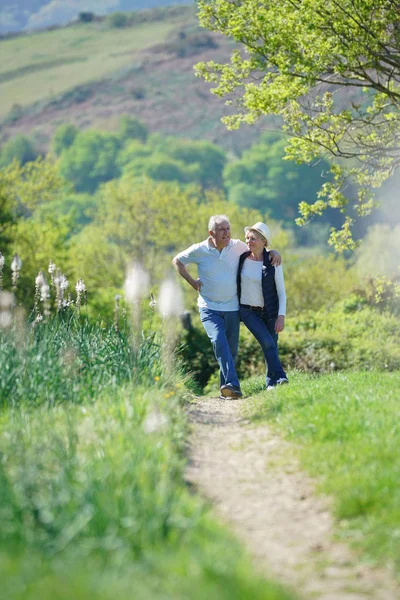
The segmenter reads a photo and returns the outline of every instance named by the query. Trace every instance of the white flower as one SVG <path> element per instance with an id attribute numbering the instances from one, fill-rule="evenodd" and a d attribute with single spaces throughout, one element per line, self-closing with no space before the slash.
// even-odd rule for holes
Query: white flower
<path id="1" fill-rule="evenodd" d="M 20 270 L 22 266 L 22 261 L 19 256 L 18 253 L 15 253 L 11 264 L 11 269 L 13 272 L 20 271 Z"/>
<path id="2" fill-rule="evenodd" d="M 47 283 L 46 282 L 44 275 L 42 271 L 39 271 L 39 272 L 35 280 L 36 286 L 38 288 L 39 288 L 43 285 Z"/>
<path id="3" fill-rule="evenodd" d="M 142 426 L 145 433 L 148 434 L 154 433 L 158 431 L 165 430 L 168 425 L 169 420 L 167 416 L 158 410 L 154 410 L 147 415 L 144 420 Z"/>
<path id="4" fill-rule="evenodd" d="M 5 291 L 3 291 L 0 295 L 0 311 L 3 310 L 7 311 L 14 306 L 14 296 L 11 292 Z"/>
<path id="5" fill-rule="evenodd" d="M 5 263 L 5 259 L 1 252 L 0 253 L 0 269 L 2 269 L 3 268 Z"/>
<path id="6" fill-rule="evenodd" d="M 154 297 L 153 293 L 151 293 L 150 296 L 151 296 L 151 300 L 149 304 L 149 307 L 153 309 L 157 306 L 157 302 Z"/>
<path id="7" fill-rule="evenodd" d="M 183 299 L 181 289 L 173 280 L 167 279 L 162 284 L 160 289 L 158 307 L 159 312 L 164 316 L 179 316 L 183 311 Z"/>
<path id="8" fill-rule="evenodd" d="M 52 260 L 50 260 L 48 268 L 48 272 L 51 274 L 53 274 L 55 272 L 56 268 L 55 262 L 54 264 Z"/>
<path id="9" fill-rule="evenodd" d="M 148 273 L 139 265 L 133 265 L 128 273 L 125 283 L 124 289 L 126 298 L 129 303 L 134 304 L 136 300 L 137 300 L 146 295 L 149 287 L 150 279 Z"/>
<path id="10" fill-rule="evenodd" d="M 45 283 L 41 286 L 40 290 L 41 296 L 41 300 L 44 302 L 49 298 L 49 294 L 50 290 L 49 286 Z"/>
<path id="11" fill-rule="evenodd" d="M 60 287 L 62 290 L 66 290 L 68 287 L 69 283 L 65 275 L 62 275 L 60 279 Z"/>
<path id="12" fill-rule="evenodd" d="M 9 328 L 12 323 L 12 313 L 8 311 L 5 311 L 0 313 L 0 327 L 3 328 Z"/>
<path id="13" fill-rule="evenodd" d="M 77 294 L 82 294 L 86 292 L 86 286 L 82 278 L 80 278 L 77 283 L 75 287 Z"/>

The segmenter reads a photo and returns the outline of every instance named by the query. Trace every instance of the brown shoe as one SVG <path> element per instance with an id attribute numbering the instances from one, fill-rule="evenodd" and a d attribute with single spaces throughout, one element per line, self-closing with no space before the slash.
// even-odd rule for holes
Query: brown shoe
<path id="1" fill-rule="evenodd" d="M 226 385 L 221 386 L 220 390 L 221 392 L 221 396 L 225 398 L 241 398 L 243 394 L 242 393 L 239 389 L 235 387 L 230 384 L 226 384 Z"/>

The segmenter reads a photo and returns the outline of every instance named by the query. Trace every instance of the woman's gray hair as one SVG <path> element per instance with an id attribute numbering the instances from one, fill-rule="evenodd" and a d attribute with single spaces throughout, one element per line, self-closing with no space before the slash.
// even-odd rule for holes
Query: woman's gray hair
<path id="1" fill-rule="evenodd" d="M 215 233 L 216 229 L 216 225 L 220 224 L 222 222 L 227 222 L 230 224 L 229 218 L 225 215 L 215 215 L 210 217 L 208 225 L 208 231 L 211 231 Z"/>

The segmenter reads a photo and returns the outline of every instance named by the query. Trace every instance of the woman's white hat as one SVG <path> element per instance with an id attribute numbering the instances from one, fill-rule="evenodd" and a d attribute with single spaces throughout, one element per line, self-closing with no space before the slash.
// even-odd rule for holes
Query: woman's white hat
<path id="1" fill-rule="evenodd" d="M 245 227 L 244 230 L 245 234 L 250 230 L 254 230 L 260 234 L 267 240 L 269 245 L 271 244 L 271 235 L 269 227 L 264 223 L 262 222 L 257 222 L 256 224 L 250 227 L 250 226 Z"/>

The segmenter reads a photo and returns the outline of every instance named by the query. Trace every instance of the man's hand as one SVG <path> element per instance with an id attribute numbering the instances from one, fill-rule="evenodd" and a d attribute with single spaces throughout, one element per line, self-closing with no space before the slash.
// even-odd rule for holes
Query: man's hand
<path id="1" fill-rule="evenodd" d="M 182 277 L 198 292 L 199 292 L 202 285 L 200 278 L 194 279 L 189 273 L 184 265 L 175 257 L 172 262 L 175 268 Z"/>
<path id="2" fill-rule="evenodd" d="M 194 279 L 192 284 L 191 282 L 192 287 L 197 291 L 199 292 L 201 288 L 202 284 L 201 280 L 198 277 L 195 281 Z"/>
<path id="3" fill-rule="evenodd" d="M 270 250 L 270 261 L 272 265 L 272 266 L 277 267 L 275 266 L 280 266 L 282 262 L 281 255 L 275 250 Z"/>
<path id="4" fill-rule="evenodd" d="M 279 315 L 277 318 L 275 325 L 275 332 L 278 334 L 283 331 L 285 323 L 285 316 L 283 315 Z"/>

